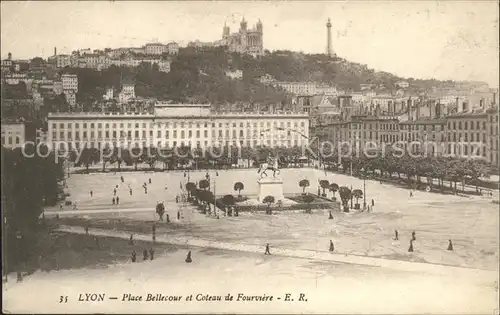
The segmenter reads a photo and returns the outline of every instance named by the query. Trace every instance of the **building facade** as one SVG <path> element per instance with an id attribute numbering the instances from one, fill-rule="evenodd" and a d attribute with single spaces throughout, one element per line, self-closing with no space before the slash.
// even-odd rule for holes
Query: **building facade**
<path id="1" fill-rule="evenodd" d="M 1 123 L 1 138 L 2 146 L 13 149 L 18 148 L 23 146 L 26 140 L 26 136 L 25 125 L 23 122 L 14 122 L 6 121 Z"/>
<path id="2" fill-rule="evenodd" d="M 247 23 L 244 18 L 243 18 L 240 24 L 240 28 L 238 32 L 234 33 L 230 33 L 230 29 L 228 25 L 224 25 L 223 29 L 223 33 L 222 40 L 217 44 L 229 47 L 229 51 L 242 53 L 246 53 L 254 55 L 263 55 L 263 26 L 261 21 L 259 20 L 254 28 L 250 29 L 247 28 Z"/>
<path id="3" fill-rule="evenodd" d="M 271 146 L 300 146 L 308 144 L 309 127 L 308 116 L 304 114 L 290 113 L 263 114 L 255 113 L 211 113 L 209 104 L 196 105 L 192 104 L 159 104 L 155 109 L 155 114 L 118 114 L 86 113 L 50 113 L 48 117 L 48 143 L 59 149 L 79 149 L 86 145 L 90 147 L 99 148 L 107 143 L 113 146 L 131 147 L 136 146 L 153 146 L 169 148 L 181 146 L 187 146 L 204 148 L 228 145 L 243 147 Z"/>
<path id="4" fill-rule="evenodd" d="M 63 91 L 66 93 L 66 91 L 73 91 L 73 93 L 77 93 L 78 91 L 78 78 L 76 74 L 63 74 L 61 77 Z"/>

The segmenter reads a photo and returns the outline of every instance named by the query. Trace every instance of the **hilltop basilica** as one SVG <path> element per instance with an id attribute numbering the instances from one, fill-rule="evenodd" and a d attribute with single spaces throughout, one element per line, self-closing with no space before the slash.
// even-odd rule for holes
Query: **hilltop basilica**
<path id="1" fill-rule="evenodd" d="M 238 32 L 230 34 L 230 28 L 225 24 L 223 28 L 223 34 L 221 42 L 220 40 L 220 45 L 228 46 L 228 49 L 233 52 L 246 53 L 254 55 L 263 55 L 263 26 L 261 21 L 259 20 L 255 26 L 251 29 L 247 29 L 247 23 L 244 18 L 240 23 L 240 28 Z"/>

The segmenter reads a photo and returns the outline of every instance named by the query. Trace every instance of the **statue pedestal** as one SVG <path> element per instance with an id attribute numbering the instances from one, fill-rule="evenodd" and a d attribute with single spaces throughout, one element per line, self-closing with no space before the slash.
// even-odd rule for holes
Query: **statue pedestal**
<path id="1" fill-rule="evenodd" d="M 258 202 L 262 202 L 265 197 L 270 195 L 274 197 L 276 202 L 280 200 L 284 199 L 283 192 L 283 181 L 278 178 L 266 177 L 258 180 L 258 184 L 259 188 L 258 193 Z"/>

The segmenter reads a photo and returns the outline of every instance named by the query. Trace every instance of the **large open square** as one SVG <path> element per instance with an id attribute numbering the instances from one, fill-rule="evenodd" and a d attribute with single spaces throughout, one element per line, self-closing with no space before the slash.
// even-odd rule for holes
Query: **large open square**
<path id="1" fill-rule="evenodd" d="M 366 193 L 369 204 L 373 198 L 375 205 L 372 212 L 333 213 L 333 219 L 328 219 L 328 212 L 323 210 L 280 212 L 269 215 L 262 213 L 242 213 L 237 217 L 222 216 L 218 219 L 201 213 L 193 206 L 176 203 L 175 198 L 187 180 L 183 172 L 127 172 L 114 174 L 71 175 L 67 182 L 70 199 L 77 202 L 77 209 L 47 209 L 47 216 L 59 213 L 61 228 L 73 233 L 83 233 L 83 226 L 90 226 L 90 234 L 128 239 L 131 233 L 136 240 L 151 241 L 151 226 L 156 223 L 157 242 L 174 244 L 186 249 L 159 257 L 147 267 L 132 268 L 129 261 L 117 261 L 105 271 L 88 270 L 83 273 L 107 282 L 106 292 L 119 291 L 121 281 L 127 286 L 141 287 L 140 279 L 148 279 L 148 290 L 155 283 L 160 286 L 158 275 L 179 281 L 185 278 L 184 295 L 190 290 L 189 283 L 198 283 L 209 292 L 237 291 L 242 283 L 258 292 L 260 282 L 276 295 L 278 286 L 305 290 L 315 297 L 315 306 L 295 304 L 274 305 L 267 311 L 285 312 L 298 309 L 312 313 L 317 312 L 330 299 L 325 292 L 340 290 L 374 297 L 365 299 L 366 310 L 383 313 L 421 310 L 425 312 L 466 312 L 485 311 L 496 305 L 498 265 L 498 208 L 487 199 L 416 192 L 411 199 L 408 190 L 370 180 L 366 180 Z M 352 177 L 311 169 L 283 169 L 284 192 L 301 193 L 298 181 L 308 179 L 312 185 L 305 190 L 316 194 L 318 180 L 325 180 L 350 187 L 362 189 L 363 181 Z M 216 194 L 238 194 L 233 189 L 234 183 L 241 180 L 245 187 L 240 194 L 254 196 L 257 189 L 255 169 L 219 171 L 208 171 L 216 181 Z M 34 288 L 42 283 L 58 283 L 58 278 L 82 284 L 83 278 L 78 278 L 79 271 L 54 271 L 48 274 L 35 273 L 22 286 Z M 156 202 L 165 202 L 171 223 L 159 222 L 154 210 Z M 354 301 L 341 299 L 331 308 L 337 312 L 351 312 L 357 308 Z M 188 270 L 181 259 L 188 249 L 192 250 L 197 263 Z M 471 290 L 470 304 L 455 301 L 457 295 L 465 295 L 465 287 Z M 139 312 L 157 312 L 159 305 L 150 304 L 133 310 Z M 189 173 L 190 180 L 195 182 L 205 177 L 205 170 Z M 14 285 L 5 293 L 15 299 L 21 288 Z M 199 305 L 182 304 L 183 311 L 200 311 Z M 110 205 L 117 184 L 120 205 Z M 416 233 L 413 252 L 407 252 L 412 231 Z M 261 256 L 269 242 L 273 256 Z M 380 284 L 388 288 L 382 298 L 377 291 Z M 330 239 L 335 244 L 335 253 L 328 253 Z M 110 272 L 122 274 L 124 279 L 110 278 Z M 447 251 L 448 240 L 453 240 L 454 251 Z M 394 229 L 399 231 L 399 240 L 394 240 Z M 147 182 L 147 195 L 142 187 Z M 206 255 L 210 247 L 214 253 Z M 410 294 L 419 291 L 418 297 Z M 177 210 L 182 217 L 177 220 Z M 248 311 L 256 311 L 249 305 Z"/>

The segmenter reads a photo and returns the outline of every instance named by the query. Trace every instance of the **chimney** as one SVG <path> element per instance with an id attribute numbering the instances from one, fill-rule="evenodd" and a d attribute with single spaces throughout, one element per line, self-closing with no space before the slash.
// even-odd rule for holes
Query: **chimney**
<path id="1" fill-rule="evenodd" d="M 496 97 L 497 93 L 495 93 L 497 92 L 493 93 L 493 98 L 492 105 L 495 106 L 496 104 Z"/>
<path id="2" fill-rule="evenodd" d="M 378 103 L 376 106 L 376 115 L 377 117 L 380 116 L 380 106 Z"/>
<path id="3" fill-rule="evenodd" d="M 430 100 L 428 101 L 429 107 L 429 115 L 430 119 L 434 119 L 435 117 L 435 108 L 434 110 L 435 106 L 435 102 L 434 100 Z"/>
<path id="4" fill-rule="evenodd" d="M 420 116 L 420 106 L 421 104 L 419 100 L 416 105 L 416 115 L 415 120 L 419 120 Z"/>
<path id="5" fill-rule="evenodd" d="M 8 54 L 8 60 L 11 60 L 12 58 L 12 54 L 10 51 Z"/>
<path id="6" fill-rule="evenodd" d="M 54 56 L 57 56 L 57 49 L 58 48 L 54 47 Z"/>
<path id="7" fill-rule="evenodd" d="M 441 116 L 441 107 L 442 105 L 438 102 L 435 107 L 435 118 L 440 118 Z"/>
<path id="8" fill-rule="evenodd" d="M 456 97 L 456 110 L 458 113 L 459 110 L 459 106 L 460 108 L 459 103 L 459 97 Z"/>
<path id="9" fill-rule="evenodd" d="M 480 101 L 480 108 L 484 108 L 484 98 L 481 98 Z"/>
<path id="10" fill-rule="evenodd" d="M 412 102 L 410 97 L 407 102 L 407 108 L 406 108 L 408 116 L 408 120 L 411 121 L 412 119 L 412 104 L 411 104 Z"/>
<path id="11" fill-rule="evenodd" d="M 463 112 L 467 112 L 468 110 L 468 104 L 465 100 L 462 104 L 462 110 Z"/>

